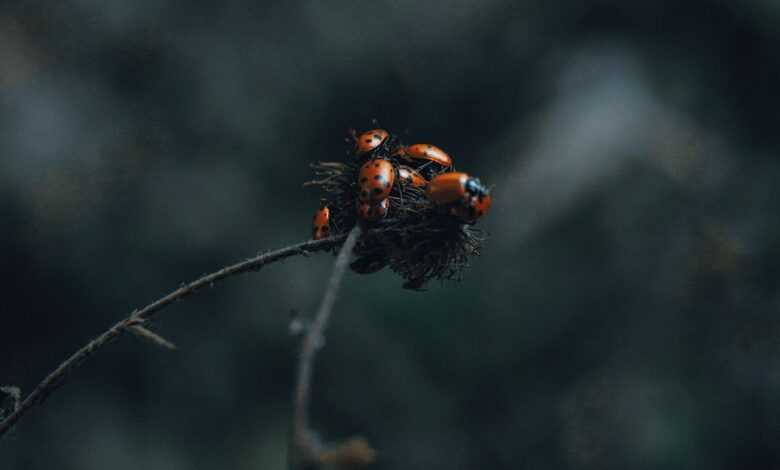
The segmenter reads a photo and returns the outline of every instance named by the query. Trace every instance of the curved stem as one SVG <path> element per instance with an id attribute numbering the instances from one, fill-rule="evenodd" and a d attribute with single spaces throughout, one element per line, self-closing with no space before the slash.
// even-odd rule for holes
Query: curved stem
<path id="1" fill-rule="evenodd" d="M 326 290 L 321 304 L 302 342 L 298 365 L 297 380 L 295 386 L 293 401 L 292 439 L 290 443 L 290 451 L 288 457 L 288 466 L 292 468 L 316 462 L 320 451 L 317 444 L 313 439 L 308 420 L 308 411 L 311 394 L 311 386 L 314 367 L 314 362 L 317 352 L 324 343 L 324 332 L 332 312 L 338 292 L 348 264 L 350 256 L 360 234 L 360 226 L 355 226 L 350 232 L 339 252 Z"/>
<path id="2" fill-rule="evenodd" d="M 326 250 L 338 245 L 347 238 L 346 233 L 325 239 L 308 241 L 265 253 L 221 269 L 189 283 L 140 309 L 134 311 L 74 353 L 43 379 L 9 416 L 0 423 L 0 438 L 4 435 L 34 406 L 40 404 L 58 387 L 62 385 L 67 375 L 96 351 L 123 333 L 139 326 L 169 305 L 193 294 L 203 288 L 230 277 L 253 271 L 257 271 L 266 265 L 297 255 Z"/>

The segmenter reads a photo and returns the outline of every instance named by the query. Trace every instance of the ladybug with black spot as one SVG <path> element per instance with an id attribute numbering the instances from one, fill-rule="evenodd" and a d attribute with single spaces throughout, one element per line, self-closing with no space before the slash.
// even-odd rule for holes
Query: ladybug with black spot
<path id="1" fill-rule="evenodd" d="M 443 169 L 451 168 L 453 164 L 452 159 L 443 149 L 431 144 L 415 144 L 408 146 L 401 146 L 396 152 L 396 156 L 413 163 L 422 165 L 418 168 L 428 167 L 433 163 Z"/>
<path id="2" fill-rule="evenodd" d="M 448 172 L 436 176 L 429 183 L 426 189 L 426 194 L 431 201 L 442 206 L 448 206 L 450 214 L 457 217 L 466 223 L 471 224 L 487 213 L 492 203 L 492 199 L 488 188 L 481 183 L 479 179 L 462 172 Z"/>
<path id="3" fill-rule="evenodd" d="M 327 204 L 327 201 L 323 200 L 320 206 L 315 213 L 312 224 L 312 238 L 315 240 L 326 238 L 330 235 L 330 210 Z"/>
<path id="4" fill-rule="evenodd" d="M 357 201 L 357 211 L 360 218 L 366 221 L 374 221 L 384 217 L 387 215 L 390 206 L 388 197 L 376 203 L 371 203 L 367 201 Z"/>
<path id="5" fill-rule="evenodd" d="M 395 169 L 390 161 L 382 159 L 372 159 L 361 165 L 358 175 L 359 200 L 374 205 L 388 197 L 391 191 L 395 178 Z"/>
<path id="6" fill-rule="evenodd" d="M 403 165 L 399 165 L 397 170 L 398 178 L 399 182 L 407 186 L 421 187 L 425 187 L 429 182 L 416 170 L 408 166 Z"/>
<path id="7" fill-rule="evenodd" d="M 472 196 L 465 202 L 461 204 L 454 205 L 450 210 L 451 215 L 455 216 L 469 224 L 474 224 L 477 220 L 488 212 L 492 202 L 490 194 L 482 196 L 478 195 Z"/>
<path id="8" fill-rule="evenodd" d="M 373 151 L 382 145 L 390 136 L 389 132 L 383 129 L 373 129 L 362 133 L 359 136 L 355 137 L 356 145 L 355 153 L 359 156 Z"/>

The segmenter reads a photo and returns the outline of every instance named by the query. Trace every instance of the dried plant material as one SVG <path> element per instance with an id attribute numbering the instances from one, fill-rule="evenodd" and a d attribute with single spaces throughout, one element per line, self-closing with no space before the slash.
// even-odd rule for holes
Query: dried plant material
<path id="1" fill-rule="evenodd" d="M 459 280 L 462 272 L 468 265 L 469 256 L 479 255 L 484 236 L 481 231 L 464 222 L 444 208 L 435 204 L 426 197 L 424 188 L 398 177 L 389 195 L 389 211 L 385 217 L 375 221 L 367 221 L 358 216 L 356 205 L 360 198 L 359 171 L 367 156 L 348 155 L 346 162 L 316 162 L 311 165 L 317 178 L 304 184 L 305 187 L 319 187 L 325 194 L 332 223 L 332 234 L 344 234 L 357 224 L 382 230 L 365 231 L 355 250 L 356 259 L 351 265 L 352 270 L 361 274 L 370 274 L 388 266 L 405 280 L 403 287 L 409 289 L 420 289 L 431 280 Z M 397 168 L 409 168 L 410 162 L 399 157 L 405 147 L 394 136 L 390 136 L 383 144 L 372 151 L 370 158 L 387 160 Z M 414 169 L 429 179 L 441 173 L 452 171 L 452 167 L 443 167 L 424 162 Z"/>

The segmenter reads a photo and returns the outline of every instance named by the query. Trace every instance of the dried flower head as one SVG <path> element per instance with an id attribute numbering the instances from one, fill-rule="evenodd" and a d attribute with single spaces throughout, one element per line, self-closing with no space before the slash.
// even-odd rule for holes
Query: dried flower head
<path id="1" fill-rule="evenodd" d="M 429 181 L 439 175 L 453 171 L 452 161 L 446 153 L 437 147 L 427 144 L 403 145 L 396 136 L 379 128 L 354 137 L 354 148 L 343 162 L 318 162 L 311 164 L 317 178 L 303 185 L 321 187 L 330 212 L 330 234 L 347 233 L 356 223 L 373 230 L 365 230 L 355 249 L 356 260 L 350 265 L 353 271 L 363 274 L 373 273 L 388 266 L 405 280 L 403 288 L 420 289 L 431 279 L 444 280 L 459 279 L 471 255 L 479 255 L 483 234 L 473 226 L 474 220 L 463 221 L 464 206 L 443 205 L 431 200 L 425 189 Z M 368 178 L 364 166 L 377 166 L 376 172 L 385 171 L 390 167 L 385 162 L 389 162 L 395 172 L 389 179 L 377 173 Z M 372 199 L 371 189 L 376 192 L 377 199 Z"/>

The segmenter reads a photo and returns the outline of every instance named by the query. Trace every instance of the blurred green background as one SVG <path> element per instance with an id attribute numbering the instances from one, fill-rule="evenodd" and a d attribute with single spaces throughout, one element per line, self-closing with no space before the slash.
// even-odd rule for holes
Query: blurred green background
<path id="1" fill-rule="evenodd" d="M 320 194 L 300 184 L 311 177 L 309 161 L 344 159 L 348 128 L 367 129 L 374 118 L 409 142 L 433 143 L 450 152 L 459 168 L 495 185 L 493 211 L 479 223 L 491 236 L 461 283 L 432 283 L 424 293 L 401 290 L 401 279 L 389 272 L 348 276 L 316 370 L 312 422 L 327 442 L 364 434 L 380 453 L 376 469 L 653 469 L 776 468 L 780 463 L 780 335 L 778 279 L 780 180 L 778 117 L 780 6 L 776 1 L 711 2 L 458 0 L 447 2 L 390 1 L 190 2 L 171 0 L 14 0 L 0 4 L 0 384 L 17 384 L 27 392 L 67 355 L 123 316 L 189 280 L 235 260 L 306 239 Z M 128 336 L 104 349 L 70 377 L 69 382 L 0 441 L 0 469 L 283 469 L 297 344 L 286 332 L 291 308 L 309 316 L 317 307 L 334 258 L 322 255 L 291 260 L 217 286 L 165 311 L 155 328 L 180 347 L 172 354 Z"/>

